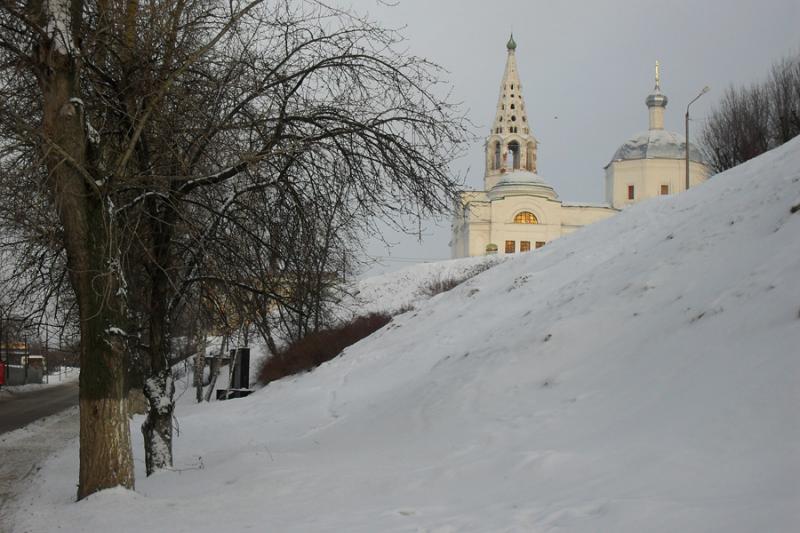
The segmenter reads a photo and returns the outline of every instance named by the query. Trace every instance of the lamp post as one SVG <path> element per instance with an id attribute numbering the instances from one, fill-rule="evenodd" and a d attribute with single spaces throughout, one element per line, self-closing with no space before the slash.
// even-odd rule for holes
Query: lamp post
<path id="1" fill-rule="evenodd" d="M 686 191 L 690 188 L 689 158 L 689 107 L 702 96 L 710 90 L 709 86 L 705 86 L 697 96 L 692 100 L 691 100 L 687 106 L 685 117 L 685 179 Z"/>

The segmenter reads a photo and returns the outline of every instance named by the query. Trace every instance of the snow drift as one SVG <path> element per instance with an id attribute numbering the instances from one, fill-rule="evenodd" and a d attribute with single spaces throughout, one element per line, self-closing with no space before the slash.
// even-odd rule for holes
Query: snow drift
<path id="1" fill-rule="evenodd" d="M 247 399 L 180 408 L 175 469 L 145 479 L 140 463 L 136 492 L 110 490 L 73 504 L 78 454 L 74 445 L 48 463 L 17 517 L 17 530 L 210 532 L 215 531 L 599 531 L 797 531 L 800 527 L 800 213 L 790 213 L 800 201 L 800 138 L 685 193 L 645 202 L 531 253 L 503 263 L 424 303 L 310 374 L 277 382 Z"/>

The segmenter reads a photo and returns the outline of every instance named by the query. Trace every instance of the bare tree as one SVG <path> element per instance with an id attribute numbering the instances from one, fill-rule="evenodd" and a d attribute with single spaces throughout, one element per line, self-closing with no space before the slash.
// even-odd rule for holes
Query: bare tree
<path id="1" fill-rule="evenodd" d="M 187 306 L 200 306 L 200 296 L 213 292 L 221 302 L 244 302 L 243 294 L 270 299 L 315 324 L 323 313 L 303 291 L 320 295 L 345 241 L 342 229 L 367 224 L 371 217 L 411 213 L 419 215 L 445 211 L 458 182 L 447 169 L 466 135 L 463 122 L 439 91 L 439 69 L 398 49 L 401 37 L 352 14 L 314 1 L 250 1 L 165 0 L 144 8 L 136 1 L 85 3 L 81 0 L 3 0 L 0 42 L 3 91 L 9 98 L 3 108 L 3 164 L 10 162 L 36 195 L 37 213 L 59 215 L 47 238 L 36 240 L 37 230 L 20 232 L 36 251 L 47 248 L 53 259 L 45 270 L 51 279 L 66 271 L 75 298 L 81 335 L 81 458 L 79 498 L 112 485 L 134 486 L 124 395 L 125 360 L 142 360 L 150 409 L 144 425 L 147 473 L 172 465 L 172 335 Z M 269 260 L 236 269 L 256 251 L 264 251 Z M 25 229 L 23 221 L 7 220 L 8 227 Z"/>
<path id="2" fill-rule="evenodd" d="M 728 87 L 719 103 L 711 112 L 700 137 L 704 153 L 713 171 L 720 172 L 742 163 L 787 141 L 800 133 L 800 55 L 775 62 L 767 81 L 744 88 Z"/>
<path id="3" fill-rule="evenodd" d="M 784 58 L 773 65 L 766 83 L 766 88 L 771 105 L 771 134 L 774 144 L 778 145 L 789 141 L 800 133 L 800 54 L 793 58 Z"/>

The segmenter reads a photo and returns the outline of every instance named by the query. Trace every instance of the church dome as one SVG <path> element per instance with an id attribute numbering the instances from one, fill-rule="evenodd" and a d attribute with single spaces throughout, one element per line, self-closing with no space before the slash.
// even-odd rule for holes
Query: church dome
<path id="1" fill-rule="evenodd" d="M 492 188 L 489 192 L 490 200 L 510 196 L 538 196 L 556 200 L 558 197 L 554 189 L 539 176 L 531 171 L 523 170 L 518 169 L 505 174 Z"/>
<path id="2" fill-rule="evenodd" d="M 611 162 L 631 160 L 650 159 L 685 159 L 685 137 L 677 133 L 658 129 L 651 129 L 636 135 L 621 145 L 615 152 Z M 701 163 L 705 163 L 701 153 L 695 145 L 690 143 L 689 148 L 689 156 L 690 160 Z"/>
<path id="3" fill-rule="evenodd" d="M 657 90 L 649 95 L 648 95 L 645 101 L 646 105 L 649 107 L 657 106 L 662 107 L 666 107 L 668 103 L 668 97 L 659 91 L 661 90 Z"/>
<path id="4" fill-rule="evenodd" d="M 517 46 L 517 45 L 513 37 L 513 34 L 511 34 L 510 38 L 507 44 L 507 49 L 510 50 L 515 50 Z"/>

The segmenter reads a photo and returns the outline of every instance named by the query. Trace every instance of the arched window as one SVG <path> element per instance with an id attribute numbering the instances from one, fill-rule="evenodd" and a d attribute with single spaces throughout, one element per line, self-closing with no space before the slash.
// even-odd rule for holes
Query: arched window
<path id="1" fill-rule="evenodd" d="M 523 211 L 519 213 L 514 217 L 514 224 L 538 224 L 538 220 L 535 215 L 531 212 L 527 211 Z"/>
<path id="2" fill-rule="evenodd" d="M 500 169 L 501 161 L 501 144 L 498 140 L 494 145 L 493 169 L 496 170 Z"/>
<path id="3" fill-rule="evenodd" d="M 508 151 L 512 159 L 512 163 L 511 168 L 516 169 L 520 169 L 520 146 L 517 141 L 513 141 L 508 144 Z"/>

